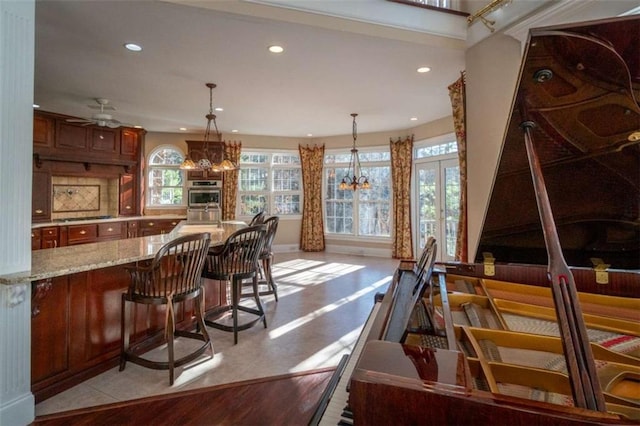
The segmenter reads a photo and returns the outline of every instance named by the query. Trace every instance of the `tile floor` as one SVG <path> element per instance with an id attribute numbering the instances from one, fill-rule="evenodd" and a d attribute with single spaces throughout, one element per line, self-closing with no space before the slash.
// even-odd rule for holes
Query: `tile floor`
<path id="1" fill-rule="evenodd" d="M 398 264 L 397 260 L 392 259 L 321 253 L 295 253 L 276 253 L 273 274 L 278 286 L 279 302 L 271 295 L 262 297 L 267 313 L 267 330 L 259 323 L 252 328 L 240 332 L 238 345 L 233 345 L 233 333 L 208 328 L 216 355 L 211 359 L 204 358 L 177 370 L 174 386 L 169 386 L 168 371 L 147 369 L 129 362 L 122 373 L 116 367 L 36 405 L 36 415 L 40 415 L 191 389 L 338 365 L 341 355 L 350 351 L 373 305 L 374 293 L 385 291 Z M 153 356 L 163 356 L 163 348 L 154 349 Z"/>

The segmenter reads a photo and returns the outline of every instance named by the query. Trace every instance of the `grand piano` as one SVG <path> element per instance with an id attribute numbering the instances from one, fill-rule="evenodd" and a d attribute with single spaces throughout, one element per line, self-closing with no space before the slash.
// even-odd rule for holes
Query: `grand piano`
<path id="1" fill-rule="evenodd" d="M 640 169 L 640 17 L 629 17 L 531 30 L 485 218 L 475 262 L 436 265 L 424 287 L 416 286 L 416 269 L 400 267 L 387 293 L 378 299 L 351 356 L 343 362 L 312 423 L 327 424 L 512 424 L 640 424 Z"/>

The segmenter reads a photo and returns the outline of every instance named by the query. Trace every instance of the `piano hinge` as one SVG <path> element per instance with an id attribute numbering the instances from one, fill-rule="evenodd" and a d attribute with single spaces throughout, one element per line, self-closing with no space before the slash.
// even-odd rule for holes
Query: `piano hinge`
<path id="1" fill-rule="evenodd" d="M 594 266 L 595 275 L 596 283 L 601 284 L 609 284 L 607 269 L 612 265 L 608 264 L 605 264 L 603 260 L 599 258 L 592 258 L 590 259 Z"/>
<path id="2" fill-rule="evenodd" d="M 495 259 L 492 254 L 493 253 L 487 252 L 483 252 L 483 256 L 484 274 L 486 276 L 494 276 L 495 274 Z"/>

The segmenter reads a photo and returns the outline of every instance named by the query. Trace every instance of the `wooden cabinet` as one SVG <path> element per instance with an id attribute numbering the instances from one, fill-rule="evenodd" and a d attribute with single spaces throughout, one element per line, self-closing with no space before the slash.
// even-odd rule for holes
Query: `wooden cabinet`
<path id="1" fill-rule="evenodd" d="M 171 220 L 165 219 L 160 220 L 141 220 L 139 230 L 139 236 L 145 236 L 163 234 L 171 232 L 176 225 L 181 221 L 177 219 Z"/>
<path id="2" fill-rule="evenodd" d="M 141 149 L 141 144 L 142 140 L 143 132 L 142 130 L 135 130 L 123 128 L 121 132 L 120 147 L 120 155 L 123 157 L 134 160 L 138 159 Z"/>
<path id="3" fill-rule="evenodd" d="M 139 236 L 139 222 L 137 221 L 128 221 L 126 227 L 127 225 L 127 238 L 135 238 Z"/>
<path id="4" fill-rule="evenodd" d="M 41 229 L 32 229 L 31 234 L 31 249 L 33 250 L 37 250 L 41 248 Z"/>
<path id="5" fill-rule="evenodd" d="M 222 172 L 202 171 L 189 171 L 187 174 L 187 180 L 222 180 Z M 224 142 L 207 142 L 207 149 L 209 152 L 211 161 L 219 163 L 224 159 Z M 202 157 L 202 151 L 204 147 L 204 141 L 186 141 L 188 148 L 188 154 L 191 159 L 196 162 Z"/>
<path id="6" fill-rule="evenodd" d="M 73 245 L 94 242 L 97 240 L 97 235 L 98 225 L 94 223 L 95 224 L 71 225 L 67 226 L 67 245 Z"/>
<path id="7" fill-rule="evenodd" d="M 89 150 L 95 154 L 108 154 L 110 158 L 119 153 L 120 145 L 120 130 L 103 127 L 95 127 L 91 129 Z"/>
<path id="8" fill-rule="evenodd" d="M 43 170 L 34 170 L 32 177 L 32 222 L 42 222 L 49 221 L 51 217 L 51 176 L 49 171 Z"/>
<path id="9" fill-rule="evenodd" d="M 55 148 L 58 150 L 74 151 L 75 153 L 87 151 L 90 127 L 86 126 L 82 126 L 69 123 L 63 120 L 57 120 L 55 144 Z"/>
<path id="10" fill-rule="evenodd" d="M 34 114 L 33 123 L 33 139 L 34 147 L 45 148 L 50 148 L 54 146 L 55 128 L 55 119 L 49 116 L 40 114 Z"/>
<path id="11" fill-rule="evenodd" d="M 41 248 L 44 249 L 51 248 L 55 248 L 59 246 L 59 228 L 56 226 L 52 227 L 48 227 L 42 228 L 41 233 Z"/>
<path id="12" fill-rule="evenodd" d="M 119 216 L 130 216 L 139 214 L 137 206 L 137 182 L 136 175 L 130 173 L 126 174 L 121 174 L 119 181 Z"/>
<path id="13" fill-rule="evenodd" d="M 97 230 L 98 240 L 103 241 L 107 240 L 122 239 L 126 238 L 127 234 L 127 226 L 126 222 L 115 222 L 99 223 L 97 226 Z"/>

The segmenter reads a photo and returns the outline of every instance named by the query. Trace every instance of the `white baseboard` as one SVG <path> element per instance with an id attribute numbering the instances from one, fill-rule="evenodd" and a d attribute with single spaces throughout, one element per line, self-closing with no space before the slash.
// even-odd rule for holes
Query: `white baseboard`
<path id="1" fill-rule="evenodd" d="M 392 253 L 390 249 L 378 248 L 369 248 L 356 246 L 340 245 L 335 245 L 327 244 L 325 247 L 325 251 L 331 253 L 337 253 L 353 255 L 361 256 L 374 257 L 392 258 Z"/>

